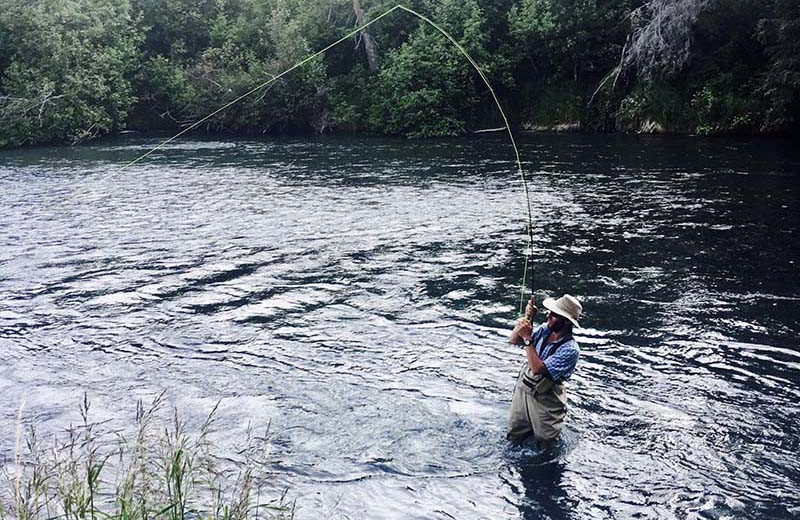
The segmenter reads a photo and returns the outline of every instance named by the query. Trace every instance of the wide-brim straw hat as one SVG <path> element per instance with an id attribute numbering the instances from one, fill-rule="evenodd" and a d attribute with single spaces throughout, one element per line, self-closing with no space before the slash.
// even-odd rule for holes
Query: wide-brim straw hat
<path id="1" fill-rule="evenodd" d="M 542 305 L 549 310 L 567 319 L 577 327 L 581 327 L 580 326 L 577 320 L 579 319 L 582 311 L 582 306 L 576 298 L 568 294 L 566 294 L 557 299 L 549 298 L 545 298 Z"/>

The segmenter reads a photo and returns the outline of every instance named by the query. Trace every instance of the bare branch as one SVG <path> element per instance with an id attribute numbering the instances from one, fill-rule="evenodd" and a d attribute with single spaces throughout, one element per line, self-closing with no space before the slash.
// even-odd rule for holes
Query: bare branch
<path id="1" fill-rule="evenodd" d="M 650 79 L 656 76 L 669 76 L 681 70 L 690 57 L 693 27 L 699 15 L 717 0 L 650 0 L 630 14 L 633 29 L 630 39 L 630 45 L 626 45 L 621 57 L 621 70 L 632 70 L 641 78 Z"/>

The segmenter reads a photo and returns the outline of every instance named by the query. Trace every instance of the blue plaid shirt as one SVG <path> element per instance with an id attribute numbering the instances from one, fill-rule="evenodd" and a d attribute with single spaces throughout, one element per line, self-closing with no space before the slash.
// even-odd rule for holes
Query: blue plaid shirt
<path id="1" fill-rule="evenodd" d="M 544 363 L 551 377 L 555 381 L 564 381 L 569 379 L 572 375 L 575 369 L 580 353 L 579 346 L 572 336 L 566 337 L 552 343 L 547 343 L 546 341 L 551 332 L 544 323 L 533 331 L 532 340 L 536 353 Z"/>

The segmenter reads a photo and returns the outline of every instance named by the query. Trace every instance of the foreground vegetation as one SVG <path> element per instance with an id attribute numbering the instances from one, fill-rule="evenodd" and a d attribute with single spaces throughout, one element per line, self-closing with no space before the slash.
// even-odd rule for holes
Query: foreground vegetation
<path id="1" fill-rule="evenodd" d="M 444 25 L 485 69 L 508 108 L 514 124 L 532 127 L 573 127 L 601 131 L 667 131 L 701 133 L 779 133 L 796 131 L 800 122 L 800 3 L 792 0 L 411 0 L 405 3 Z M 323 2 L 283 0 L 0 0 L 0 147 L 45 142 L 75 142 L 127 128 L 176 130 L 189 124 L 396 4 L 386 0 L 330 0 Z M 412 136 L 452 135 L 499 124 L 498 114 L 477 75 L 439 34 L 407 13 L 395 12 L 359 35 L 205 123 L 204 130 L 242 133 L 347 131 Z"/>
<path id="2" fill-rule="evenodd" d="M 6 483 L 0 489 L 0 519 L 32 520 L 62 518 L 70 520 L 181 520 L 188 518 L 211 520 L 282 519 L 292 517 L 292 508 L 283 504 L 283 498 L 269 503 L 261 491 L 265 480 L 266 453 L 266 436 L 259 437 L 249 432 L 244 447 L 222 459 L 214 454 L 211 436 L 214 427 L 216 406 L 195 436 L 190 435 L 176 411 L 170 421 L 161 414 L 163 394 L 146 407 L 139 401 L 131 437 L 111 431 L 106 423 L 91 422 L 89 414 L 89 402 L 85 399 L 80 408 L 83 424 L 70 428 L 63 436 L 45 441 L 39 439 L 33 426 L 24 427 L 21 412 L 13 458 L 1 461 L 0 472 Z"/>

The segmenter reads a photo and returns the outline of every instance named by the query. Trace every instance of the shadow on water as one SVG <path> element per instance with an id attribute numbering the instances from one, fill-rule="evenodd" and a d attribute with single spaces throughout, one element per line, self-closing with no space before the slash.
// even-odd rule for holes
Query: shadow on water
<path id="1" fill-rule="evenodd" d="M 554 445 L 544 449 L 540 447 L 531 438 L 520 445 L 509 444 L 507 455 L 510 473 L 517 475 L 518 484 L 511 486 L 521 485 L 521 489 L 514 489 L 515 493 L 523 499 L 519 505 L 521 517 L 526 520 L 559 519 L 568 519 L 575 518 L 576 505 L 580 502 L 568 493 L 566 480 L 564 476 L 567 463 L 565 459 L 574 444 L 569 435 Z"/>

